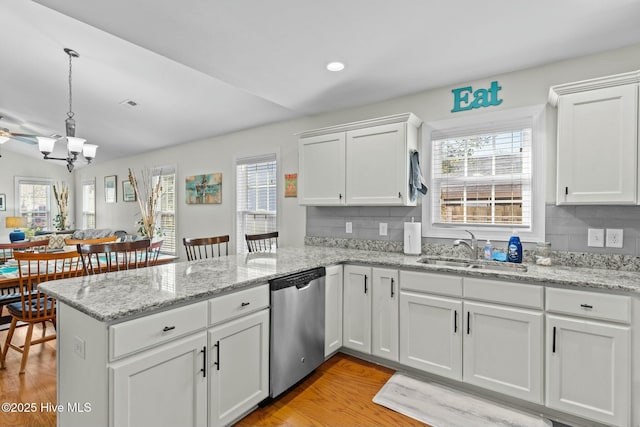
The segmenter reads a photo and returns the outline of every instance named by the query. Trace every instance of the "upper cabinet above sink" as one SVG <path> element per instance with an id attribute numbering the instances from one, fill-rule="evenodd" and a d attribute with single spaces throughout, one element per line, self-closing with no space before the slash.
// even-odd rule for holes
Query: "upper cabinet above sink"
<path id="1" fill-rule="evenodd" d="M 550 89 L 549 102 L 558 109 L 557 158 L 557 204 L 598 204 L 617 205 L 638 203 L 638 181 L 640 177 L 638 173 L 638 88 L 640 80 L 640 71 L 554 86 Z"/>
<path id="2" fill-rule="evenodd" d="M 419 131 L 422 121 L 412 113 L 405 113 L 396 115 L 303 132 L 299 140 L 299 203 L 303 205 L 366 206 L 416 206 L 416 200 L 411 201 L 408 193 L 409 189 L 410 152 L 419 148 Z"/>

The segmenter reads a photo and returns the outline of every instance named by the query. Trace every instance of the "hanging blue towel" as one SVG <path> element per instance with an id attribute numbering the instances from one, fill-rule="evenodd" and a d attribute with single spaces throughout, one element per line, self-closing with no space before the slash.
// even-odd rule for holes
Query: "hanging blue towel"
<path id="1" fill-rule="evenodd" d="M 419 161 L 419 153 L 413 149 L 410 153 L 410 167 L 409 190 L 410 200 L 414 201 L 419 193 L 426 196 L 428 189 L 425 184 L 424 179 L 422 175 L 420 166 Z"/>

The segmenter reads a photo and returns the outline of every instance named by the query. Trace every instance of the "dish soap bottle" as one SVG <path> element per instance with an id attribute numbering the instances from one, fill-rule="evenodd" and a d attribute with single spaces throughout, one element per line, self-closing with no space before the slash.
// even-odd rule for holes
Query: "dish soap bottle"
<path id="1" fill-rule="evenodd" d="M 507 261 L 515 263 L 522 263 L 522 245 L 516 230 L 514 230 L 509 240 L 507 251 Z"/>
<path id="2" fill-rule="evenodd" d="M 487 240 L 484 247 L 484 259 L 489 261 L 493 260 L 492 259 L 493 254 L 492 245 L 490 241 L 491 240 Z"/>

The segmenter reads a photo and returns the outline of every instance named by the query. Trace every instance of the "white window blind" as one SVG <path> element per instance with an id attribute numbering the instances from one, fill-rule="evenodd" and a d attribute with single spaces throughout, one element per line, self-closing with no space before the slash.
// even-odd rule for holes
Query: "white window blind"
<path id="1" fill-rule="evenodd" d="M 164 167 L 153 169 L 154 185 L 159 178 L 161 184 L 162 190 L 160 201 L 160 225 L 163 236 L 163 243 L 160 252 L 174 255 L 176 252 L 176 208 L 175 204 L 176 196 L 176 188 L 175 184 L 176 178 L 175 167 Z"/>
<path id="2" fill-rule="evenodd" d="M 95 186 L 95 181 L 87 181 L 82 184 L 82 227 L 85 229 L 91 229 L 96 228 L 96 221 Z"/>
<path id="3" fill-rule="evenodd" d="M 26 218 L 26 227 L 34 230 L 51 228 L 51 212 L 52 190 L 52 182 L 49 180 L 43 180 L 23 178 L 16 178 L 17 196 L 18 215 Z"/>
<path id="4" fill-rule="evenodd" d="M 266 155 L 266 156 L 238 159 L 236 163 L 236 201 L 237 207 L 236 230 L 236 239 L 237 253 L 244 253 L 248 251 L 245 241 L 245 234 L 265 233 L 277 230 L 277 171 L 276 154 Z"/>
<path id="5" fill-rule="evenodd" d="M 434 224 L 483 226 L 530 229 L 532 224 L 532 127 L 531 120 L 522 119 L 481 127 L 434 132 L 432 136 L 432 151 L 431 180 L 433 195 L 432 220 Z"/>

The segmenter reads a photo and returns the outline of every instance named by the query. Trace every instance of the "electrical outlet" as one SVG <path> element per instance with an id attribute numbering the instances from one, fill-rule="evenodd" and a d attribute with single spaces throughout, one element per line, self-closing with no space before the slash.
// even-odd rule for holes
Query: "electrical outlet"
<path id="1" fill-rule="evenodd" d="M 382 236 L 387 236 L 387 223 L 379 223 L 379 235 Z"/>
<path id="2" fill-rule="evenodd" d="M 606 229 L 606 246 L 614 248 L 623 248 L 623 229 Z"/>
<path id="3" fill-rule="evenodd" d="M 346 222 L 345 232 L 348 234 L 352 233 L 352 222 Z"/>
<path id="4" fill-rule="evenodd" d="M 81 338 L 77 336 L 74 336 L 73 341 L 73 349 L 74 353 L 80 357 L 81 359 L 85 359 L 85 341 Z"/>
<path id="5" fill-rule="evenodd" d="M 605 236 L 604 229 L 596 229 L 588 228 L 588 240 L 587 245 L 590 247 L 604 247 L 604 241 Z"/>

